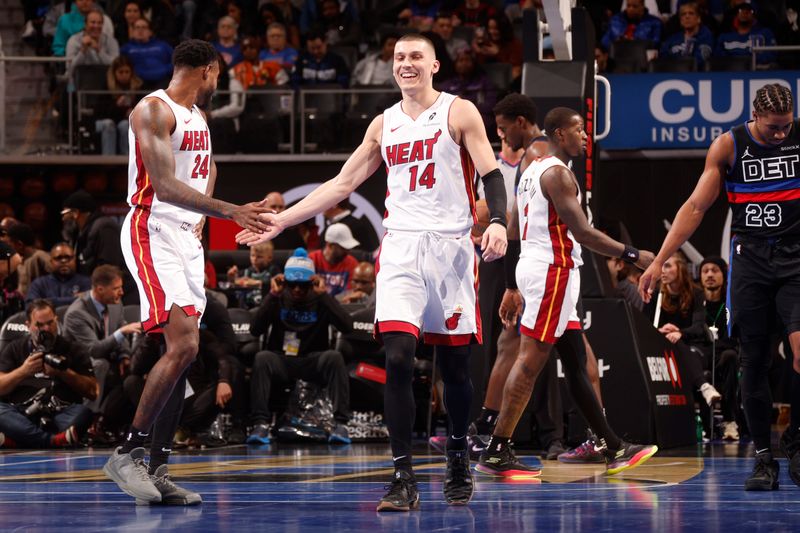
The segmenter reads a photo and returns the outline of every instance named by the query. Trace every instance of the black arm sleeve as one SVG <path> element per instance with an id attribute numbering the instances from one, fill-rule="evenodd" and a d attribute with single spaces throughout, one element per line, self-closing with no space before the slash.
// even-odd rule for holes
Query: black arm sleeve
<path id="1" fill-rule="evenodd" d="M 507 207 L 507 198 L 503 176 L 499 169 L 496 168 L 480 178 L 484 184 L 485 193 L 487 205 L 489 211 L 490 223 L 498 223 L 506 227 L 507 225 L 506 215 Z"/>
<path id="2" fill-rule="evenodd" d="M 504 257 L 505 276 L 506 288 L 509 289 L 518 289 L 515 274 L 521 250 L 521 241 L 516 239 L 512 240 L 508 240 L 508 245 L 506 253 Z"/>

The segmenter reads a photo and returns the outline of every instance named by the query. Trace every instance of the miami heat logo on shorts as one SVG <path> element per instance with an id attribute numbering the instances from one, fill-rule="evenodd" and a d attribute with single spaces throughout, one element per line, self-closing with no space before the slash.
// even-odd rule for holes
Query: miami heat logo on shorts
<path id="1" fill-rule="evenodd" d="M 459 320 L 463 312 L 463 309 L 459 304 L 447 317 L 445 321 L 445 325 L 448 330 L 453 330 L 457 329 Z"/>

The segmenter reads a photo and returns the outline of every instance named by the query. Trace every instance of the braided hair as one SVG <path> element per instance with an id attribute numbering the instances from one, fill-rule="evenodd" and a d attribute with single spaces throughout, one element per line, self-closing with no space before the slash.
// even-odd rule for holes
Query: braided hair
<path id="1" fill-rule="evenodd" d="M 793 114 L 794 106 L 792 93 L 790 89 L 780 84 L 775 83 L 773 84 L 767 84 L 758 89 L 753 104 L 754 111 L 761 116 L 769 113 L 780 114 Z"/>

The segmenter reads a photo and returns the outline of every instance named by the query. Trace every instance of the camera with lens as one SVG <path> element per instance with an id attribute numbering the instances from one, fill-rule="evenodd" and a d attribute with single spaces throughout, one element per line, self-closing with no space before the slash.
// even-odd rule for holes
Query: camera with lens
<path id="1" fill-rule="evenodd" d="M 53 368 L 62 371 L 68 369 L 68 363 L 67 358 L 53 353 L 52 352 L 55 346 L 56 340 L 56 336 L 44 330 L 40 330 L 36 339 L 36 347 L 44 353 L 43 358 L 43 362 Z"/>

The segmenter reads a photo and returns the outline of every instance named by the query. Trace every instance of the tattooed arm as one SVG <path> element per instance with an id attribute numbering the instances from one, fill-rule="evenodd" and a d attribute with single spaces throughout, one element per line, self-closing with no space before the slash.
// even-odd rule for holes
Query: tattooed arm
<path id="1" fill-rule="evenodd" d="M 243 227 L 258 232 L 265 230 L 267 226 L 258 219 L 258 214 L 269 210 L 255 203 L 239 206 L 202 194 L 175 178 L 175 161 L 170 140 L 170 136 L 176 125 L 175 118 L 167 104 L 156 98 L 148 98 L 139 103 L 131 116 L 131 125 L 138 141 L 146 170 L 159 200 L 168 203 L 209 216 L 233 220 Z M 214 180 L 216 177 L 215 168 L 212 164 Z"/>

